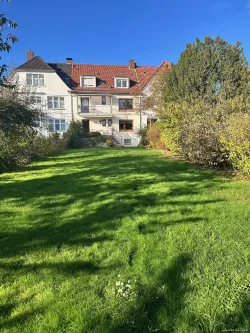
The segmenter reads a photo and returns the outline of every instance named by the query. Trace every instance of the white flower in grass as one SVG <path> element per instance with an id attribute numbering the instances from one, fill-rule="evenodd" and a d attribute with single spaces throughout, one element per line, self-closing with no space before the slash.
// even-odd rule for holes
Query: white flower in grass
<path id="1" fill-rule="evenodd" d="M 122 293 L 122 289 L 118 289 L 117 291 L 118 293 Z"/>
<path id="2" fill-rule="evenodd" d="M 121 284 L 122 283 L 118 281 L 117 283 L 116 281 L 116 286 L 120 286 Z"/>

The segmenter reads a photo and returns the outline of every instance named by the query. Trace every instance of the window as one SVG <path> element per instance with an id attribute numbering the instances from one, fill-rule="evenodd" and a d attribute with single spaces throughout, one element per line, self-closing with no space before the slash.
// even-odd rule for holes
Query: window
<path id="1" fill-rule="evenodd" d="M 48 108 L 51 109 L 64 109 L 64 97 L 48 97 Z"/>
<path id="2" fill-rule="evenodd" d="M 131 99 L 119 99 L 119 110 L 129 110 L 133 109 L 133 100 Z"/>
<path id="3" fill-rule="evenodd" d="M 119 131 L 132 131 L 133 129 L 133 120 L 119 120 Z"/>
<path id="4" fill-rule="evenodd" d="M 96 87 L 96 77 L 94 76 L 82 76 L 81 79 L 81 86 L 84 87 Z"/>
<path id="5" fill-rule="evenodd" d="M 41 105 L 42 101 L 41 96 L 32 96 L 31 99 L 31 103 L 37 105 Z"/>
<path id="6" fill-rule="evenodd" d="M 149 128 L 158 120 L 156 118 L 147 118 L 147 127 Z"/>
<path id="7" fill-rule="evenodd" d="M 112 126 L 112 119 L 108 119 L 108 126 Z"/>
<path id="8" fill-rule="evenodd" d="M 118 88 L 128 88 L 129 86 L 129 79 L 127 78 L 115 78 L 115 87 Z"/>
<path id="9" fill-rule="evenodd" d="M 44 86 L 44 75 L 42 74 L 28 74 L 26 75 L 27 83 L 28 85 L 37 86 Z"/>
<path id="10" fill-rule="evenodd" d="M 89 98 L 81 98 L 81 112 L 84 113 L 89 113 Z"/>
<path id="11" fill-rule="evenodd" d="M 106 126 L 106 119 L 102 120 L 101 121 L 102 126 Z"/>
<path id="12" fill-rule="evenodd" d="M 131 145 L 131 139 L 124 139 L 124 145 Z"/>
<path id="13" fill-rule="evenodd" d="M 42 127 L 42 121 L 40 120 L 35 120 L 35 125 L 36 123 L 37 127 Z"/>
<path id="14" fill-rule="evenodd" d="M 105 81 L 100 79 L 99 79 L 98 83 L 99 81 L 99 85 L 105 85 Z"/>
<path id="15" fill-rule="evenodd" d="M 106 105 L 106 97 L 104 96 L 102 96 L 102 105 Z"/>
<path id="16" fill-rule="evenodd" d="M 66 125 L 65 120 L 59 119 L 49 119 L 49 127 L 50 131 L 65 131 L 66 129 Z"/>

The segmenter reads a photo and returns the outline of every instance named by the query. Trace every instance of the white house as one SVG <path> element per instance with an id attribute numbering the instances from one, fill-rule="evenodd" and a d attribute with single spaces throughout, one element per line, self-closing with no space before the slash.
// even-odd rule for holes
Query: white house
<path id="1" fill-rule="evenodd" d="M 140 100 L 143 92 L 146 92 L 156 74 L 170 65 L 165 61 L 159 66 L 137 66 L 134 60 L 130 60 L 128 65 L 109 65 L 77 64 L 73 63 L 72 58 L 66 58 L 66 63 L 47 63 L 37 55 L 36 58 L 31 50 L 28 53 L 28 61 L 16 69 L 20 80 L 28 85 L 36 87 L 36 101 L 42 105 L 47 114 L 50 131 L 62 132 L 66 130 L 70 122 L 78 120 L 82 123 L 84 131 L 89 132 L 98 132 L 112 137 L 115 144 L 122 146 L 137 146 L 140 140 L 136 133 L 137 129 L 148 125 L 157 120 L 154 111 L 139 111 Z"/>
<path id="2" fill-rule="evenodd" d="M 86 132 L 97 131 L 112 136 L 117 144 L 124 146 L 137 146 L 140 140 L 136 132 L 140 127 L 147 126 L 156 120 L 155 111 L 149 111 L 140 112 L 138 107 L 143 90 L 148 88 L 152 79 L 160 71 L 164 70 L 169 65 L 165 60 L 159 67 L 155 66 L 137 66 L 134 60 L 130 60 L 127 66 L 109 65 L 72 64 L 72 84 L 73 114 L 74 120 L 80 120 Z"/>
<path id="3" fill-rule="evenodd" d="M 67 130 L 69 124 L 72 120 L 72 115 L 73 111 L 72 108 L 71 87 L 70 89 L 71 81 L 71 71 L 72 67 L 71 64 L 47 63 L 39 56 L 34 56 L 33 52 L 30 49 L 27 53 L 28 61 L 16 69 L 16 75 L 18 75 L 19 82 L 33 88 L 34 99 L 36 104 L 43 109 L 47 116 L 47 120 L 41 124 L 43 128 L 43 132 L 46 136 L 50 131 L 55 131 L 61 133 Z"/>

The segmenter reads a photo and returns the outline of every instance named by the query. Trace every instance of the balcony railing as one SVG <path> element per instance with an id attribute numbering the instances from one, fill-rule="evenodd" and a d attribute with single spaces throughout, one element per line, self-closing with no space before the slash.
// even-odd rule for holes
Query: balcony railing
<path id="1" fill-rule="evenodd" d="M 107 115 L 111 115 L 112 111 L 112 109 L 111 105 L 97 105 L 95 106 L 89 106 L 89 108 L 86 108 L 86 106 L 83 108 L 82 109 L 80 105 L 78 108 L 80 114 L 81 113 L 83 115 L 89 115 L 98 116 L 98 115 L 102 116 Z"/>

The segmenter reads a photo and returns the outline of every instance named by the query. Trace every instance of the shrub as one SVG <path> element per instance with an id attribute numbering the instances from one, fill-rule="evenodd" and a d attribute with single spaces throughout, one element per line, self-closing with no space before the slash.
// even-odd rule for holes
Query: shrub
<path id="1" fill-rule="evenodd" d="M 186 118 L 180 130 L 180 135 L 179 142 L 181 154 L 190 161 L 206 165 L 223 166 L 228 165 L 228 156 L 223 150 L 221 145 L 219 136 L 223 127 L 223 121 L 220 121 L 220 117 L 219 113 L 214 110 L 209 108 L 209 109 L 202 110 L 202 112 L 191 114 Z"/>
<path id="2" fill-rule="evenodd" d="M 155 149 L 164 149 L 165 147 L 165 146 L 161 139 L 162 131 L 162 127 L 160 123 L 155 123 L 148 131 L 148 136 L 147 134 L 148 140 L 149 142 L 151 147 Z"/>
<path id="3" fill-rule="evenodd" d="M 172 152 L 177 153 L 181 155 L 192 162 L 219 167 L 232 166 L 236 169 L 248 174 L 249 152 L 249 114 L 247 114 L 250 102 L 239 97 L 230 100 L 224 101 L 218 104 L 213 107 L 201 101 L 193 105 L 186 103 L 168 103 L 165 107 L 165 120 L 162 119 L 157 128 L 152 129 L 149 135 L 153 147 L 162 149 L 164 147 Z M 237 131 L 238 126 L 241 131 Z"/>
<path id="4" fill-rule="evenodd" d="M 224 148 L 228 153 L 229 157 L 229 161 L 234 169 L 238 170 L 244 174 L 250 177 L 250 114 L 242 113 L 235 113 L 231 114 L 224 129 L 221 134 L 220 139 L 221 143 Z"/>
<path id="5" fill-rule="evenodd" d="M 67 140 L 69 149 L 70 148 L 78 148 L 82 146 L 83 130 L 82 126 L 80 121 L 72 121 L 70 124 L 68 129 L 66 133 L 64 133 L 64 137 L 66 141 Z"/>
<path id="6" fill-rule="evenodd" d="M 98 132 L 84 132 L 80 121 L 74 121 L 76 122 L 71 122 L 69 128 L 65 134 L 64 135 L 65 140 L 68 142 L 68 147 L 71 148 L 89 147 L 93 147 L 101 143 L 105 143 L 106 139 L 107 138 L 100 133 Z"/>
<path id="7" fill-rule="evenodd" d="M 61 138 L 59 133 L 53 133 L 51 136 L 47 137 L 37 136 L 29 143 L 30 155 L 30 156 L 32 160 L 36 159 L 40 157 L 50 156 L 56 154 L 57 152 L 66 148 L 68 143 L 65 137 Z"/>
<path id="8" fill-rule="evenodd" d="M 84 135 L 84 137 L 97 138 L 102 136 L 103 135 L 99 132 L 85 132 Z"/>
<path id="9" fill-rule="evenodd" d="M 194 110 L 191 110 L 189 105 L 185 102 L 181 103 L 170 102 L 166 104 L 161 104 L 160 108 L 158 111 L 164 118 L 157 124 L 161 133 L 160 139 L 163 146 L 168 150 L 173 153 L 180 153 L 181 149 L 179 140 L 180 136 L 180 132 L 185 120 L 188 116 Z"/>
<path id="10" fill-rule="evenodd" d="M 140 135 L 140 140 L 139 147 L 144 147 L 148 145 L 149 145 L 148 134 L 148 128 L 149 127 L 145 126 L 140 128 L 135 132 L 139 137 Z"/>
<path id="11" fill-rule="evenodd" d="M 37 136 L 35 132 L 31 130 L 26 129 L 24 134 L 20 135 L 20 133 L 13 133 L 9 135 L 0 131 L 0 172 L 6 172 L 14 170 L 20 167 L 24 167 L 31 162 L 38 159 L 38 158 L 52 155 L 65 148 L 67 144 L 65 140 L 60 138 L 60 136 L 56 133 L 49 137 L 45 137 Z"/>
<path id="12" fill-rule="evenodd" d="M 106 145 L 110 147 L 114 146 L 112 139 L 110 136 L 107 136 L 106 139 L 105 144 L 106 142 Z"/>

